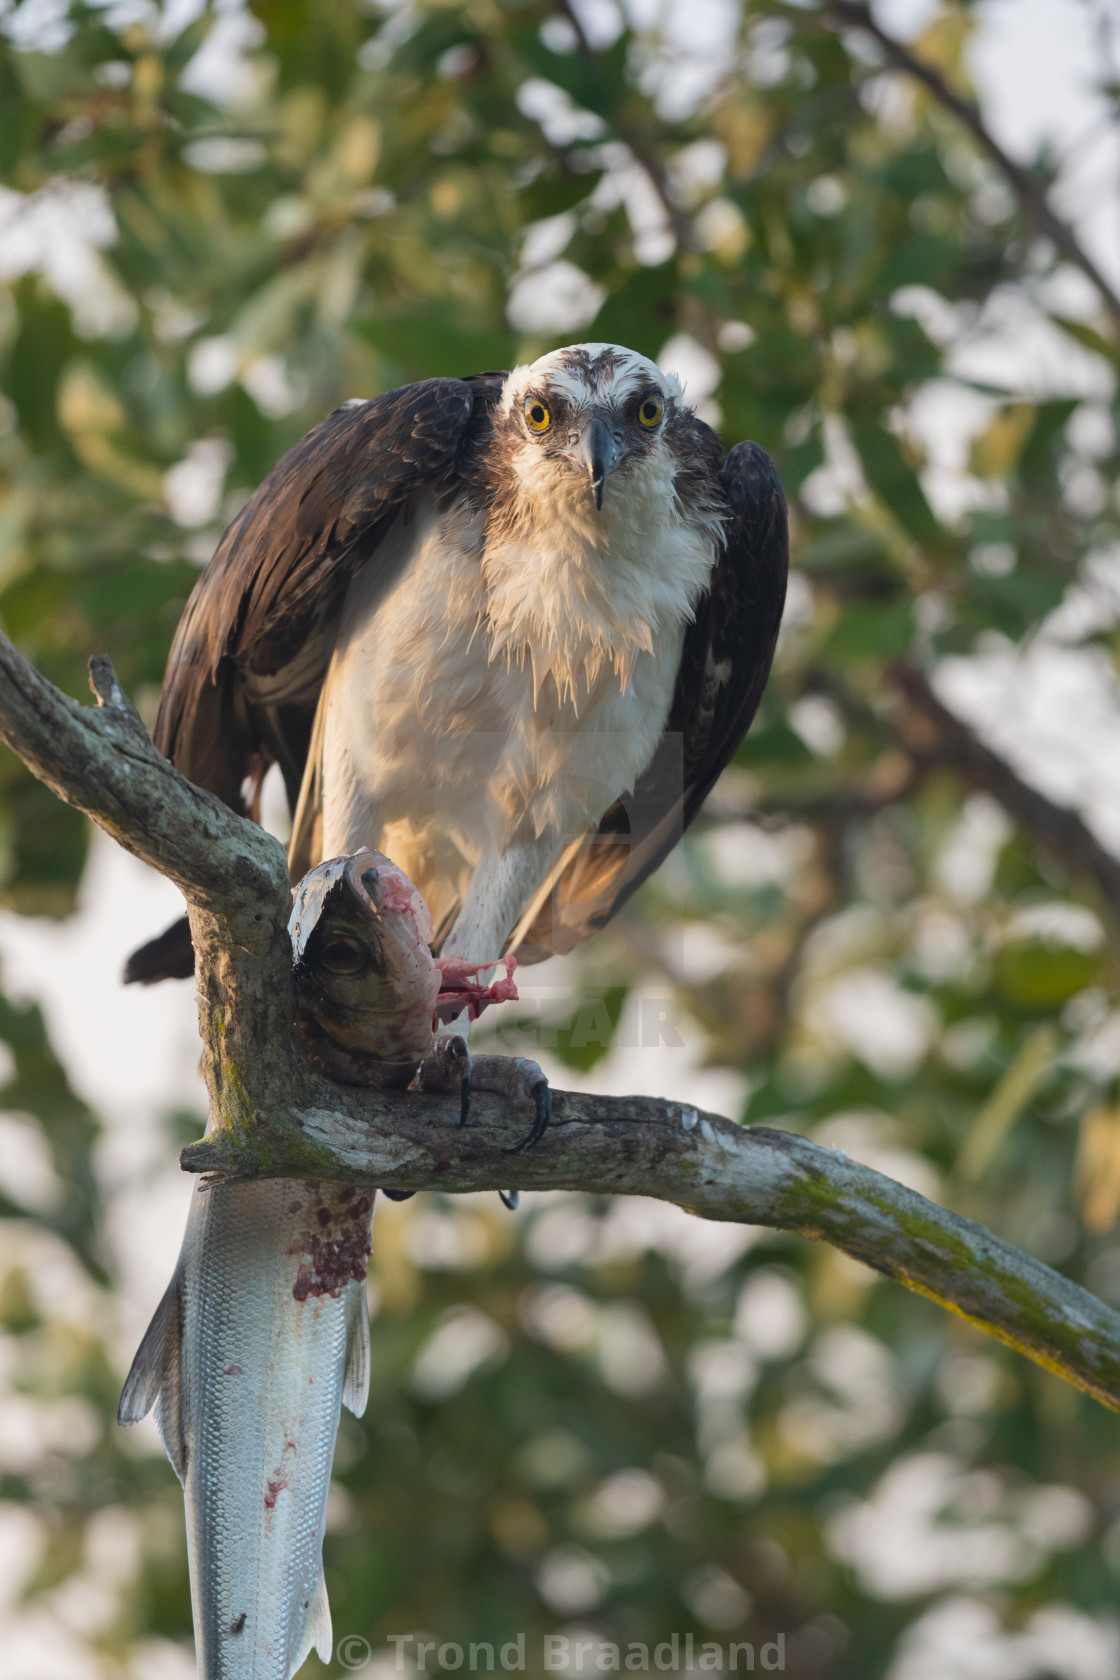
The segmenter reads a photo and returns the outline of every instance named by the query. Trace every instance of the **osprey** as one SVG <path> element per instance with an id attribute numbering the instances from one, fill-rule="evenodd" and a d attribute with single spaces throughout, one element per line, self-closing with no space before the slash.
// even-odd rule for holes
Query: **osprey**
<path id="1" fill-rule="evenodd" d="M 769 673 L 784 599 L 787 567 L 786 505 L 775 467 L 760 446 L 741 442 L 725 455 L 714 432 L 686 406 L 678 379 L 629 349 L 594 342 L 558 350 L 512 372 L 426 380 L 336 410 L 281 459 L 231 525 L 189 599 L 170 654 L 155 734 L 156 745 L 193 781 L 256 816 L 263 774 L 278 764 L 294 816 L 289 859 L 294 880 L 322 859 L 376 847 L 418 886 L 435 919 L 434 949 L 475 961 L 508 952 L 530 962 L 566 950 L 604 925 L 678 840 L 749 727 Z M 185 920 L 132 955 L 125 978 L 147 982 L 193 970 Z"/>

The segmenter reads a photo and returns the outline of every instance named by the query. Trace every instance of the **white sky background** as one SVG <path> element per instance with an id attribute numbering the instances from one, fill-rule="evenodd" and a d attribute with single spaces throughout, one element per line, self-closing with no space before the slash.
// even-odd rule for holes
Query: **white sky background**
<path id="1" fill-rule="evenodd" d="M 63 925 L 0 914 L 0 954 L 11 991 L 41 1000 L 73 1082 L 104 1118 L 107 1131 L 101 1163 L 120 1210 L 113 1222 L 132 1327 L 121 1329 L 126 1342 L 161 1291 L 175 1256 L 189 1184 L 174 1164 L 161 1116 L 176 1108 L 203 1111 L 192 988 L 187 982 L 127 991 L 116 982 L 125 954 L 178 913 L 175 890 L 98 836 L 77 916 Z M 1076 0 L 987 0 L 970 57 L 990 124 L 1010 151 L 1025 158 L 1045 135 L 1074 152 L 1060 202 L 1103 265 L 1120 284 L 1117 172 L 1113 142 L 1082 141 L 1096 119 L 1090 83 L 1097 64 L 1086 11 Z M 1120 755 L 1115 752 L 1118 716 L 1112 677 L 1085 656 L 1050 642 L 1023 654 L 996 649 L 982 659 L 956 662 L 942 682 L 943 692 L 1049 792 L 1080 805 L 1104 835 L 1120 847 Z M 727 1071 L 698 1069 L 699 1038 L 679 1047 L 619 1048 L 594 1070 L 593 1085 L 602 1091 L 646 1090 L 734 1113 L 742 1096 L 742 1081 Z M 1070 356 L 1055 366 L 1052 346 L 1021 320 L 991 320 L 959 348 L 962 373 L 983 356 L 1013 384 L 1048 388 L 1075 372 Z M 968 432 L 978 423 L 961 388 L 949 385 L 916 421 L 928 436 L 947 491 L 962 460 Z M 935 10 L 929 0 L 882 0 L 876 9 L 888 27 L 912 35 Z M 553 1001 L 564 985 L 563 967 L 553 964 L 523 974 L 523 995 Z M 0 1177 L 17 1190 L 37 1170 L 13 1141 L 0 1158 Z M 640 1037 L 638 999 L 622 1036 Z M 235 5 L 229 7 L 229 44 L 239 47 Z M 710 4 L 712 34 L 718 36 L 720 7 Z M 559 1082 L 578 1083 L 569 1072 L 552 1068 Z"/>

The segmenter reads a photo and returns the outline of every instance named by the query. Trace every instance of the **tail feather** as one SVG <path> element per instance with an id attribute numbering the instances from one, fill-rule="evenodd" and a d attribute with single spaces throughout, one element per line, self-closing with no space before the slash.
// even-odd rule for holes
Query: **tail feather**
<path id="1" fill-rule="evenodd" d="M 320 691 L 299 793 L 292 817 L 292 830 L 288 848 L 289 865 L 293 882 L 300 880 L 323 855 L 322 842 L 323 809 L 322 798 L 322 764 L 327 706 L 334 664 L 333 655 Z"/>
<path id="2" fill-rule="evenodd" d="M 191 978 L 194 973 L 194 954 L 188 919 L 184 916 L 172 924 L 159 935 L 133 951 L 126 961 L 123 976 L 125 985 L 138 983 L 148 985 L 170 978 Z"/>

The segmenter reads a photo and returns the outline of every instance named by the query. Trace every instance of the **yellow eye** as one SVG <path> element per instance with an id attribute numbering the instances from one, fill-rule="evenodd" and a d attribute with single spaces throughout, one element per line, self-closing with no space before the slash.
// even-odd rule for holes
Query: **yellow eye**
<path id="1" fill-rule="evenodd" d="M 648 429 L 654 429 L 661 421 L 664 413 L 663 404 L 660 398 L 654 395 L 650 395 L 643 399 L 638 409 L 638 417 L 641 424 Z"/>
<path id="2" fill-rule="evenodd" d="M 551 422 L 551 418 L 549 410 L 539 399 L 527 397 L 524 410 L 526 422 L 530 430 L 535 433 L 542 433 L 547 430 Z"/>

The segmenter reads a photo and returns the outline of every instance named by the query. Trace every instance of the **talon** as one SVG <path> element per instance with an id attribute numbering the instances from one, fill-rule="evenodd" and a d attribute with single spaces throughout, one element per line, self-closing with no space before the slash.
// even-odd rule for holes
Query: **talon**
<path id="1" fill-rule="evenodd" d="M 510 1211 L 516 1211 L 519 1205 L 520 1193 L 518 1190 L 505 1191 L 499 1190 L 498 1192 L 500 1199 L 505 1207 Z"/>
<path id="2" fill-rule="evenodd" d="M 415 1192 L 404 1190 L 388 1188 L 382 1188 L 382 1194 L 389 1199 L 395 1202 L 402 1202 L 414 1196 Z"/>
<path id="3" fill-rule="evenodd" d="M 551 1117 L 551 1092 L 546 1080 L 540 1080 L 532 1088 L 535 1104 L 535 1116 L 532 1128 L 527 1136 L 516 1146 L 503 1150 L 503 1153 L 514 1154 L 524 1153 L 538 1143 L 548 1127 Z"/>
<path id="4" fill-rule="evenodd" d="M 472 1090 L 470 1068 L 462 1077 L 460 1088 L 460 1096 L 461 1100 L 459 1122 L 461 1126 L 467 1123 L 470 1110 Z"/>

